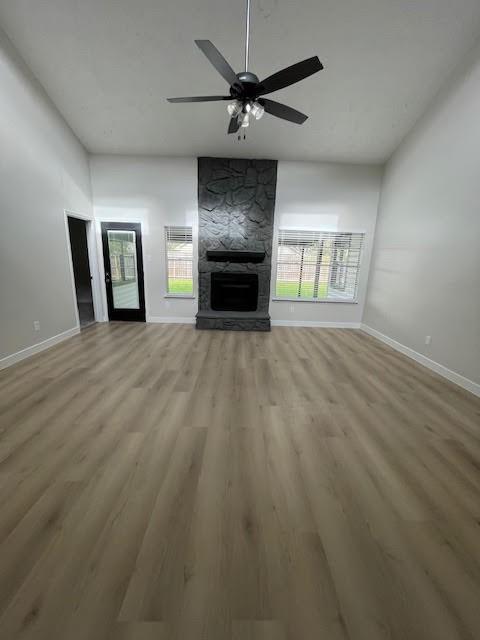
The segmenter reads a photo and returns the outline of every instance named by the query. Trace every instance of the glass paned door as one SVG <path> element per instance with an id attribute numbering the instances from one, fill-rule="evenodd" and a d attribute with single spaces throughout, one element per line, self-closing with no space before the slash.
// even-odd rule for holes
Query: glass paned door
<path id="1" fill-rule="evenodd" d="M 109 316 L 109 320 L 134 320 L 145 321 L 145 316 L 141 232 L 141 225 L 136 223 L 110 223 L 104 222 L 102 226 L 106 288 Z"/>
<path id="2" fill-rule="evenodd" d="M 110 270 L 113 293 L 113 304 L 115 309 L 139 309 L 139 304 L 138 283 L 136 257 L 136 237 L 134 232 L 123 230 L 107 230 L 110 262 Z"/>

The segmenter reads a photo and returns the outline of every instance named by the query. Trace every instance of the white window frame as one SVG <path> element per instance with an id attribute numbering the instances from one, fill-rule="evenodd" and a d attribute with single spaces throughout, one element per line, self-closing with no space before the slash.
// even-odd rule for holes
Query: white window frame
<path id="1" fill-rule="evenodd" d="M 195 257 L 196 255 L 194 241 L 194 230 L 192 225 L 164 225 L 164 244 L 165 258 L 164 262 L 165 266 L 165 298 L 186 299 L 195 299 L 195 294 L 196 280 L 194 271 Z M 189 229 L 192 237 L 192 293 L 172 293 L 168 291 L 169 285 L 168 251 L 168 237 L 167 239 L 168 230 L 173 228 L 182 229 Z"/>
<path id="2" fill-rule="evenodd" d="M 362 271 L 362 265 L 364 257 L 367 237 L 365 230 L 326 230 L 322 229 L 282 227 L 277 230 L 274 240 L 275 252 L 274 257 L 275 261 L 274 278 L 271 287 L 275 293 L 271 298 L 272 301 L 279 302 L 288 302 L 340 304 L 359 304 L 358 295 L 360 287 L 360 279 Z M 362 243 L 358 265 L 356 285 L 354 298 L 350 299 L 332 298 L 319 298 L 281 297 L 276 295 L 277 288 L 278 266 L 278 252 L 281 232 L 299 232 L 333 234 L 351 234 L 362 235 Z"/>

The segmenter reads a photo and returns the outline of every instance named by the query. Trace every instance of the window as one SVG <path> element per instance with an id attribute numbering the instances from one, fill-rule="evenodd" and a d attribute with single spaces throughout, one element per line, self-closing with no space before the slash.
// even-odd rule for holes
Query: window
<path id="1" fill-rule="evenodd" d="M 113 286 L 117 285 L 123 285 L 126 281 L 136 280 L 136 250 L 134 236 L 131 232 L 118 230 L 118 231 L 109 230 L 108 234 L 108 238 L 110 259 L 111 275 Z"/>
<path id="2" fill-rule="evenodd" d="M 193 252 L 192 231 L 192 227 L 177 227 L 170 226 L 165 227 L 166 249 L 167 271 L 167 294 L 181 296 L 193 296 Z"/>
<path id="3" fill-rule="evenodd" d="M 359 268 L 364 238 L 363 233 L 279 230 L 275 298 L 328 301 L 356 301 Z"/>

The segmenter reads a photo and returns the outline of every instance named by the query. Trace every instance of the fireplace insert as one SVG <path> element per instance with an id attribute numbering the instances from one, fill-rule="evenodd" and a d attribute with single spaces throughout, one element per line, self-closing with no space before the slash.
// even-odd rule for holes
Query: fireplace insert
<path id="1" fill-rule="evenodd" d="M 258 275 L 250 273 L 216 272 L 211 273 L 211 306 L 212 310 L 233 311 L 256 311 L 258 302 Z"/>

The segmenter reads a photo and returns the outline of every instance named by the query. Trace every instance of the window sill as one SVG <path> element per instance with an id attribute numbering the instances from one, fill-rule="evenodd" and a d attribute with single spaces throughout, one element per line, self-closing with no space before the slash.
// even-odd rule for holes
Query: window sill
<path id="1" fill-rule="evenodd" d="M 358 304 L 358 300 L 327 299 L 305 298 L 296 298 L 276 297 L 272 297 L 272 301 L 278 301 L 308 303 L 318 303 L 341 304 Z"/>
<path id="2" fill-rule="evenodd" d="M 195 295 L 185 294 L 172 294 L 168 293 L 164 295 L 164 298 L 181 299 L 191 299 L 191 300 L 195 299 Z"/>

